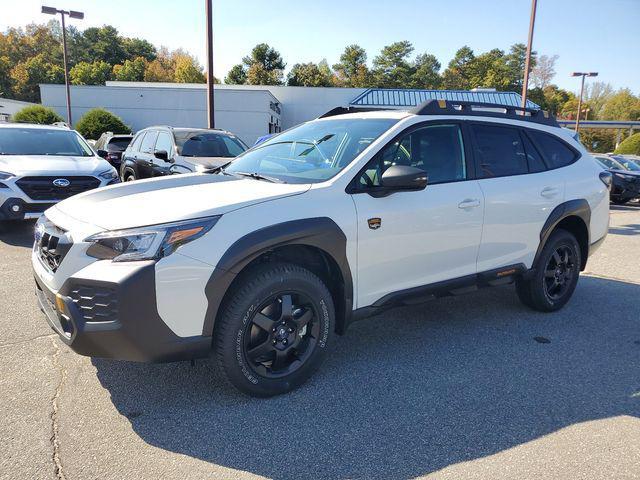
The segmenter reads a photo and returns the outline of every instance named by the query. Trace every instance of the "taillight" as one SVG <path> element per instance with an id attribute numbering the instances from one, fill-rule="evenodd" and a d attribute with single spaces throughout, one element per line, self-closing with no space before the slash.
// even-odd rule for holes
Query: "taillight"
<path id="1" fill-rule="evenodd" d="M 612 175 L 609 171 L 604 171 L 599 173 L 599 177 L 602 182 L 604 183 L 608 190 L 612 189 L 611 188 L 612 182 Z"/>

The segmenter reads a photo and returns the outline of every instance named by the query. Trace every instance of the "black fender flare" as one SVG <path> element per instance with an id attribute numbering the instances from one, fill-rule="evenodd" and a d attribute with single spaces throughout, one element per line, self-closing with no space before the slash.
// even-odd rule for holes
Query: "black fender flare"
<path id="1" fill-rule="evenodd" d="M 591 209 L 588 203 L 585 199 L 573 199 L 565 202 L 555 207 L 549 215 L 540 233 L 540 242 L 533 261 L 532 268 L 534 268 L 545 245 L 551 234 L 559 223 L 566 218 L 572 216 L 580 218 L 585 224 L 588 236 L 586 244 L 587 251 L 582 259 L 582 268 L 586 265 L 586 261 L 588 256 L 588 250 L 590 243 L 590 227 Z"/>
<path id="2" fill-rule="evenodd" d="M 212 336 L 218 311 L 229 288 L 236 277 L 249 263 L 270 250 L 287 245 L 298 245 L 316 247 L 331 257 L 339 269 L 344 283 L 344 301 L 340 312 L 336 307 L 337 322 L 345 327 L 351 318 L 353 303 L 353 280 L 346 254 L 346 236 L 340 227 L 329 217 L 314 217 L 275 224 L 249 233 L 234 242 L 221 257 L 205 287 L 205 293 L 208 303 L 203 326 L 203 335 Z"/>

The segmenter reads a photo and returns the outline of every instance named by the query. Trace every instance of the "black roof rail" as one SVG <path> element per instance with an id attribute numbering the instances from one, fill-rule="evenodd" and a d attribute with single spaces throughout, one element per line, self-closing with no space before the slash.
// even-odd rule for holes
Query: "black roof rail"
<path id="1" fill-rule="evenodd" d="M 336 107 L 321 115 L 317 118 L 325 118 L 345 114 L 351 113 L 366 112 L 386 110 L 392 110 L 390 109 L 386 109 L 381 107 L 375 108 L 348 107 L 344 107 L 340 106 L 341 107 Z"/>
<path id="2" fill-rule="evenodd" d="M 415 107 L 408 111 L 416 115 L 443 115 L 476 116 L 505 118 L 522 121 L 526 121 L 560 128 L 554 116 L 545 111 L 538 109 L 527 108 L 498 104 L 467 101 L 453 101 L 438 99 L 430 99 Z"/>

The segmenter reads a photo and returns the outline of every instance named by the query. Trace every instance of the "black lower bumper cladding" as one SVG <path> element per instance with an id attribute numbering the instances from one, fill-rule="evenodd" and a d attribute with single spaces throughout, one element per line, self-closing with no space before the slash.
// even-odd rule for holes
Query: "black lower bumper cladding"
<path id="1" fill-rule="evenodd" d="M 205 357 L 209 355 L 211 348 L 211 336 L 179 337 L 163 322 L 157 311 L 154 261 L 140 262 L 140 267 L 119 283 L 70 277 L 63 285 L 57 298 L 36 276 L 36 292 L 39 304 L 50 325 L 67 345 L 78 354 L 95 357 L 147 362 L 165 362 Z M 100 292 L 107 292 L 110 303 L 105 308 L 104 295 Z M 90 295 L 78 295 L 77 291 L 94 292 Z"/>

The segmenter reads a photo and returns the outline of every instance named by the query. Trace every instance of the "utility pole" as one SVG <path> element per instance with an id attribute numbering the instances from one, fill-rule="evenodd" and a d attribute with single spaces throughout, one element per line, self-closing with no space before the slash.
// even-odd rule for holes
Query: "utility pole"
<path id="1" fill-rule="evenodd" d="M 70 11 L 60 10 L 53 7 L 42 6 L 41 12 L 45 14 L 55 15 L 60 14 L 61 16 L 62 37 L 63 49 L 63 55 L 64 71 L 66 95 L 67 123 L 72 129 L 72 121 L 70 97 L 70 89 L 68 67 L 68 60 L 66 38 L 66 34 L 65 15 L 68 15 L 70 18 L 83 19 L 85 13 L 76 11 Z"/>
<path id="2" fill-rule="evenodd" d="M 575 127 L 576 134 L 579 130 L 579 126 L 580 120 L 583 95 L 584 89 L 585 77 L 594 77 L 598 75 L 598 72 L 572 72 L 571 76 L 574 77 L 581 76 L 581 87 L 578 106 Z"/>
<path id="3" fill-rule="evenodd" d="M 524 75 L 522 93 L 522 108 L 526 108 L 527 96 L 528 85 L 532 47 L 533 38 L 537 4 L 537 0 L 532 0 L 531 12 L 529 29 L 527 49 L 526 54 Z"/>
<path id="4" fill-rule="evenodd" d="M 213 30 L 212 0 L 205 0 L 206 18 L 207 26 L 206 24 L 207 47 L 206 51 L 207 57 L 207 104 L 208 124 L 208 128 L 212 129 L 215 128 L 214 101 L 214 86 L 213 63 Z"/>

